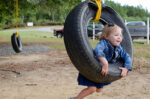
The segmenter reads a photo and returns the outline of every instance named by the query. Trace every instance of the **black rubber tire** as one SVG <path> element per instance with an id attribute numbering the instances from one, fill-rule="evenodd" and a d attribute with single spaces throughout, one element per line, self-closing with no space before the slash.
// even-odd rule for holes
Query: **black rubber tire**
<path id="1" fill-rule="evenodd" d="M 94 56 L 93 50 L 89 42 L 87 32 L 87 28 L 89 21 L 95 17 L 97 9 L 97 7 L 95 3 L 89 1 L 85 1 L 75 7 L 69 14 L 66 19 L 64 27 L 64 41 L 67 52 L 72 62 L 82 75 L 91 80 L 98 83 L 102 83 L 111 82 L 117 80 L 121 78 L 120 76 L 121 70 L 117 69 L 120 67 L 118 66 L 123 66 L 123 63 L 117 63 L 109 64 L 109 74 L 106 76 L 102 76 L 100 72 L 101 72 L 101 66 Z M 110 7 L 103 5 L 102 8 L 101 18 L 100 21 L 101 21 L 103 25 L 107 24 L 111 22 L 120 26 L 123 30 L 123 34 L 124 38 L 121 44 L 122 46 L 130 56 L 133 61 L 133 53 L 132 42 L 131 37 L 127 29 L 119 15 Z"/>
<path id="2" fill-rule="evenodd" d="M 16 37 L 16 33 L 13 33 L 11 37 L 11 40 L 12 46 L 15 52 L 18 53 L 22 52 L 22 44 L 20 38 L 20 36 Z"/>

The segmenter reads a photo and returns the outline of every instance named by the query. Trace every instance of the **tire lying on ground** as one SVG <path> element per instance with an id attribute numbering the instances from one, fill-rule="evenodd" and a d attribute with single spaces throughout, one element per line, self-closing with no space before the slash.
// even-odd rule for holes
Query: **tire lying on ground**
<path id="1" fill-rule="evenodd" d="M 18 36 L 17 38 L 16 33 L 13 33 L 11 37 L 11 40 L 12 46 L 15 52 L 18 53 L 22 52 L 22 44 L 20 38 L 20 36 Z"/>
<path id="2" fill-rule="evenodd" d="M 94 55 L 93 50 L 88 39 L 87 32 L 87 28 L 88 24 L 91 19 L 95 18 L 97 7 L 95 3 L 90 1 L 85 1 L 75 7 L 68 15 L 65 22 L 64 29 L 64 41 L 67 52 L 72 62 L 81 74 L 90 80 L 98 83 L 102 83 L 111 82 L 117 80 L 121 78 L 120 76 L 121 70 L 118 69 L 119 66 L 123 66 L 123 63 L 121 62 L 109 64 L 109 71 L 108 69 L 109 74 L 106 76 L 102 76 L 100 72 L 101 72 L 101 66 L 99 62 L 95 59 Z M 122 20 L 118 14 L 110 7 L 105 5 L 102 5 L 102 11 L 100 21 L 103 25 L 105 25 L 109 23 L 113 23 L 118 25 L 119 26 L 123 29 L 123 36 L 124 38 L 121 44 L 122 46 L 129 55 L 130 55 L 131 59 L 133 59 L 133 54 L 132 41 L 129 33 Z"/>

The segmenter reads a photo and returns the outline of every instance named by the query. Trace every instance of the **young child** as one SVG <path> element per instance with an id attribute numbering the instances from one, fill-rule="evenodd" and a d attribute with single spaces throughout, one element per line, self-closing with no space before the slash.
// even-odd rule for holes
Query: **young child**
<path id="1" fill-rule="evenodd" d="M 94 50 L 95 55 L 96 53 L 96 58 L 100 61 L 102 65 L 102 69 L 101 74 L 103 75 L 107 75 L 108 73 L 108 63 L 113 63 L 119 61 L 119 59 L 122 59 L 124 62 L 124 67 L 120 67 L 118 68 L 122 70 L 121 77 L 125 77 L 127 74 L 128 70 L 132 71 L 132 64 L 130 56 L 127 54 L 121 46 L 120 43 L 121 43 L 123 38 L 122 34 L 122 30 L 119 26 L 115 25 L 105 25 L 103 29 L 102 33 L 100 37 L 100 42 L 99 42 Z M 112 82 L 108 83 L 96 83 L 92 81 L 89 80 L 79 73 L 78 80 L 78 84 L 81 85 L 86 86 L 88 87 L 84 89 L 75 97 L 69 99 L 82 99 L 87 96 L 95 92 L 101 92 L 103 87 L 106 85 L 112 84 L 110 83 Z"/>

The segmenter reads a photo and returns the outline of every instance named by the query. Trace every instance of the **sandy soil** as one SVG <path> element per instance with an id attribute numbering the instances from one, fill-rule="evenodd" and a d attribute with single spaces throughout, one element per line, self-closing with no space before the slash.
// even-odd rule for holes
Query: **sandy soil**
<path id="1" fill-rule="evenodd" d="M 20 54 L 5 56 L 0 56 L 0 99 L 69 99 L 69 97 L 77 95 L 81 89 L 82 89 L 86 87 L 76 85 L 78 84 L 76 80 L 78 72 L 72 64 L 65 50 L 51 50 L 51 51 L 43 53 L 37 54 Z M 129 73 L 127 77 L 112 83 L 111 85 L 104 87 L 103 92 L 99 93 L 95 93 L 91 95 L 84 99 L 150 99 L 150 70 L 146 68 L 141 68 L 141 67 L 134 70 L 135 71 Z"/>

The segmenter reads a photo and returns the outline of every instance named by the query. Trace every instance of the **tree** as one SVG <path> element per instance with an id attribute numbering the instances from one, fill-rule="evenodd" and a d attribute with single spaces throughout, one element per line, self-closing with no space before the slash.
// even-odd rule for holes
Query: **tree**
<path id="1" fill-rule="evenodd" d="M 64 22 L 68 14 L 74 7 L 80 3 L 81 3 L 81 0 L 18 0 L 18 23 L 21 24 L 28 21 L 38 22 L 42 23 L 43 22 Z M 122 6 L 119 4 L 109 0 L 105 0 L 105 4 L 111 7 L 116 11 L 119 13 L 122 18 L 139 19 L 145 20 L 146 17 L 150 16 L 150 13 L 146 10 L 142 8 L 142 6 L 135 7 L 126 5 L 124 6 Z M 4 25 L 15 24 L 15 16 L 16 12 L 15 11 L 16 7 L 15 6 L 16 0 L 0 0 L 0 27 L 2 27 Z"/>

